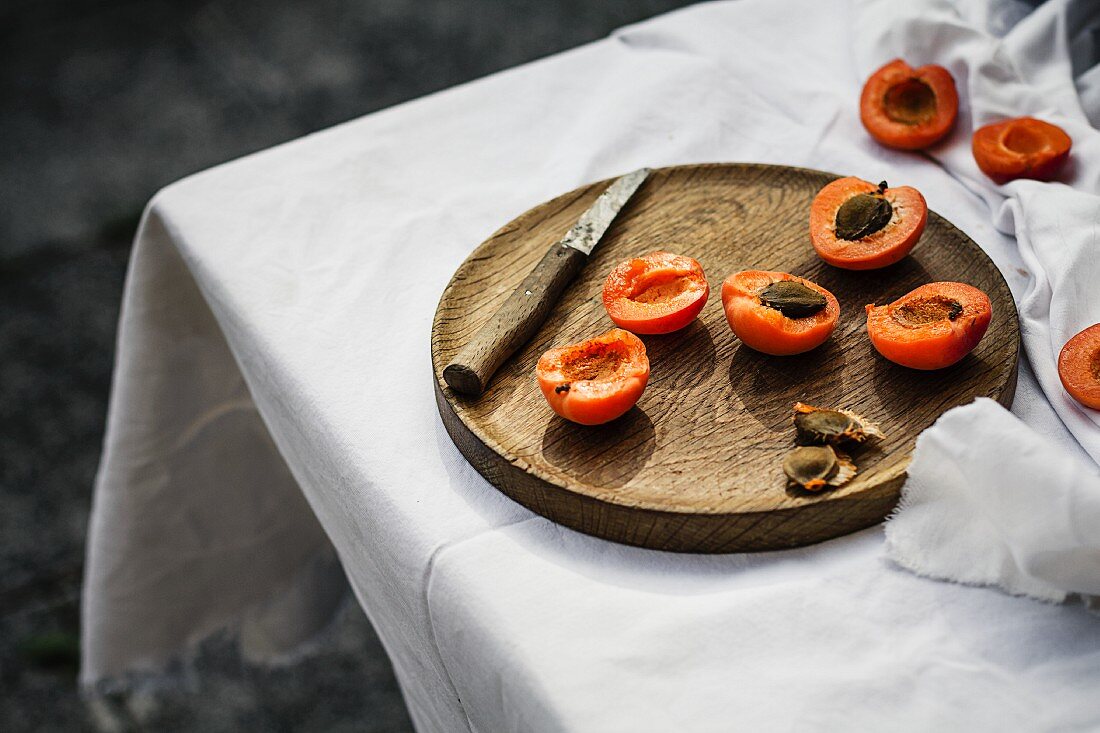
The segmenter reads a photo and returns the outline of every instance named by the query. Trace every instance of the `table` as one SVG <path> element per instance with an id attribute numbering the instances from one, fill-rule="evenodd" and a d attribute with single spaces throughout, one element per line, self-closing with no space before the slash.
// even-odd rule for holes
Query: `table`
<path id="1" fill-rule="evenodd" d="M 329 622 L 347 579 L 389 653 L 418 731 L 973 729 L 1079 729 L 1100 726 L 1100 625 L 1078 605 L 1055 605 L 913 576 L 883 561 L 881 528 L 794 551 L 728 556 L 673 555 L 615 545 L 558 527 L 504 498 L 469 467 L 446 436 L 435 409 L 428 344 L 434 304 L 454 269 L 475 245 L 520 211 L 580 184 L 641 167 L 719 160 L 761 161 L 835 170 L 878 180 L 882 170 L 924 191 L 931 205 L 987 249 L 1018 295 L 1027 279 L 1009 238 L 993 229 L 985 202 L 926 158 L 881 150 L 862 132 L 854 104 L 864 74 L 851 54 L 853 9 L 830 4 L 746 0 L 698 6 L 619 31 L 608 39 L 381 112 L 185 179 L 160 192 L 146 210 L 127 281 L 104 461 L 97 482 L 86 583 L 84 684 L 94 689 L 155 674 L 215 629 L 236 629 L 247 657 L 262 661 L 290 654 Z M 1042 423 L 1041 406 L 1024 417 Z"/>

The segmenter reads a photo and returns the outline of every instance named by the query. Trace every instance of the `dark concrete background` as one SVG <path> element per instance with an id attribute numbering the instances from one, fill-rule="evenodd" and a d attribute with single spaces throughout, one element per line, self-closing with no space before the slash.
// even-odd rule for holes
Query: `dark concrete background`
<path id="1" fill-rule="evenodd" d="M 0 731 L 45 730 L 271 731 L 406 730 L 410 727 L 390 666 L 364 615 L 352 604 L 315 656 L 295 666 L 275 671 L 243 666 L 230 639 L 214 639 L 202 649 L 190 690 L 114 698 L 86 707 L 77 696 L 78 608 L 86 521 L 102 436 L 120 295 L 131 240 L 141 208 L 158 188 L 193 171 L 428 93 L 598 38 L 617 27 L 685 4 L 684 0 L 362 0 L 268 0 L 205 2 L 194 0 L 7 0 L 0 8 Z"/>

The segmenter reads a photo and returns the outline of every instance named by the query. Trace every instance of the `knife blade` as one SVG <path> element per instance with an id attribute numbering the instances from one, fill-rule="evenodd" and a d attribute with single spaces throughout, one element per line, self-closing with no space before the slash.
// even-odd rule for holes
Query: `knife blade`
<path id="1" fill-rule="evenodd" d="M 579 272 L 616 217 L 650 174 L 650 168 L 642 168 L 616 179 L 581 216 L 560 241 L 552 247 L 488 321 L 445 367 L 442 376 L 453 391 L 472 396 L 480 396 L 501 364 L 533 336 L 546 319 L 563 292 Z"/>

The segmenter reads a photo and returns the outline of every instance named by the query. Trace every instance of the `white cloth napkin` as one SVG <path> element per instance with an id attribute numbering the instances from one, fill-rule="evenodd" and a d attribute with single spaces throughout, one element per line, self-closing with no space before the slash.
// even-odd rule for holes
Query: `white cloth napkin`
<path id="1" fill-rule="evenodd" d="M 1074 592 L 1090 594 L 1100 589 L 1100 557 L 1095 533 L 1080 531 L 1090 508 L 1100 501 L 1100 413 L 1074 403 L 1062 389 L 1055 366 L 1061 346 L 1080 329 L 1100 321 L 1100 134 L 1088 121 L 1100 117 L 1100 96 L 1078 94 L 1078 79 L 1092 85 L 1100 72 L 1100 48 L 1084 46 L 1100 30 L 1100 3 L 1053 0 L 1032 11 L 1021 3 L 869 2 L 860 6 L 858 24 L 872 31 L 857 36 L 856 56 L 865 76 L 891 57 L 905 57 L 911 64 L 938 63 L 950 69 L 960 90 L 960 115 L 955 133 L 930 151 L 931 158 L 988 204 L 994 226 L 1014 238 L 1028 277 L 1025 287 L 1016 289 L 1027 367 L 1015 412 L 1045 434 L 1041 436 L 988 400 L 947 415 L 921 437 L 899 508 L 887 527 L 887 555 L 899 564 L 921 574 L 953 580 L 996 585 L 1008 591 L 1057 601 Z M 975 165 L 969 142 L 973 129 L 1006 117 L 1032 115 L 1062 126 L 1073 139 L 1072 162 L 1056 182 L 1015 181 L 1000 187 L 985 177 Z"/>
<path id="2" fill-rule="evenodd" d="M 991 400 L 984 398 L 950 411 L 919 437 L 909 477 L 895 517 L 886 525 L 886 555 L 920 574 L 968 583 L 996 585 L 1008 591 L 1050 601 L 1063 601 L 1070 592 L 1091 595 L 1100 594 L 1100 480 L 1095 467 L 1070 455 Z"/>

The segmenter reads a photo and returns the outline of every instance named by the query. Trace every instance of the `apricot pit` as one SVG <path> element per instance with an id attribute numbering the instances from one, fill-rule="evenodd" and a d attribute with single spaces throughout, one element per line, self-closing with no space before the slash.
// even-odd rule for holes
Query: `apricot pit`
<path id="1" fill-rule="evenodd" d="M 826 307 L 828 302 L 825 296 L 797 281 L 791 280 L 780 280 L 770 284 L 761 291 L 759 295 L 762 304 L 768 307 L 779 311 L 788 318 L 802 318 L 814 315 Z"/>
<path id="2" fill-rule="evenodd" d="M 884 181 L 879 184 L 877 192 L 858 194 L 848 199 L 837 211 L 835 221 L 836 235 L 839 239 L 854 241 L 875 233 L 886 227 L 893 215 L 893 208 L 883 195 L 888 184 Z"/>
<path id="3" fill-rule="evenodd" d="M 784 459 L 783 470 L 790 481 L 809 491 L 816 492 L 828 486 L 838 487 L 846 483 L 857 473 L 856 467 L 845 454 L 835 451 L 833 446 L 805 446 L 794 449 Z"/>
<path id="4" fill-rule="evenodd" d="M 881 430 L 874 424 L 853 412 L 847 410 L 819 408 L 799 402 L 794 405 L 794 422 L 798 443 L 802 445 L 852 443 L 861 443 L 871 438 L 881 439 L 885 437 Z"/>

